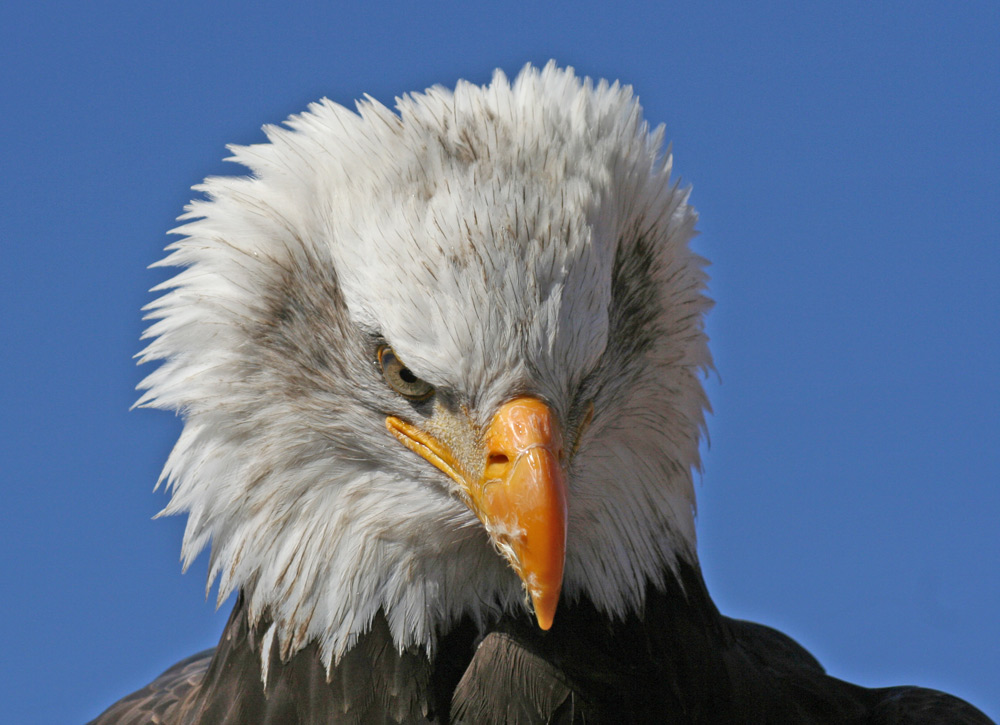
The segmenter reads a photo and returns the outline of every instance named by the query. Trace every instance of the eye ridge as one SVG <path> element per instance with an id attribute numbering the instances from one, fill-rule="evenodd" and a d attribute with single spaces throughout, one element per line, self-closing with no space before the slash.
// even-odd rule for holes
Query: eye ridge
<path id="1" fill-rule="evenodd" d="M 388 345 L 384 345 L 378 348 L 377 356 L 379 364 L 386 382 L 394 391 L 411 400 L 420 401 L 429 398 L 434 392 L 433 386 L 419 378 L 403 363 Z"/>

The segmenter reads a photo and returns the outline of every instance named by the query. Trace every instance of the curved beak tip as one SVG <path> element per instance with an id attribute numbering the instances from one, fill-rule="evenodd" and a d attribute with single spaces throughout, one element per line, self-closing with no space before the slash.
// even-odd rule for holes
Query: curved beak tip
<path id="1" fill-rule="evenodd" d="M 535 617 L 539 628 L 547 632 L 552 626 L 558 602 L 558 596 L 554 597 L 547 597 L 533 594 L 531 596 Z"/>

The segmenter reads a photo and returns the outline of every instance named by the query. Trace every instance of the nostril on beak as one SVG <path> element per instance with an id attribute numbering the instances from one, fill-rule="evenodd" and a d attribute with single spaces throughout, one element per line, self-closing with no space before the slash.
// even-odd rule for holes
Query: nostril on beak
<path id="1" fill-rule="evenodd" d="M 484 475 L 486 479 L 503 479 L 509 472 L 509 458 L 505 453 L 499 452 L 491 452 L 487 457 Z"/>
<path id="2" fill-rule="evenodd" d="M 487 461 L 488 466 L 501 465 L 505 465 L 510 461 L 507 455 L 501 452 L 496 452 L 489 455 Z"/>

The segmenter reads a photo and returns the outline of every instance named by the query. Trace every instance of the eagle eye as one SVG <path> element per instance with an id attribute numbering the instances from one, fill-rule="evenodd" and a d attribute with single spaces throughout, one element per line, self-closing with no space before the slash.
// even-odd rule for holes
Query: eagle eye
<path id="1" fill-rule="evenodd" d="M 434 391 L 433 386 L 419 378 L 399 359 L 390 347 L 383 345 L 378 350 L 378 361 L 385 379 L 390 388 L 409 399 L 417 401 L 427 399 Z"/>

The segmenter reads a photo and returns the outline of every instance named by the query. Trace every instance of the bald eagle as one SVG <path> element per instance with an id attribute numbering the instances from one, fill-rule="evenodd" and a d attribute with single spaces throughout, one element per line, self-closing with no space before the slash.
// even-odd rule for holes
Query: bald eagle
<path id="1" fill-rule="evenodd" d="M 512 83 L 499 71 L 484 88 L 465 83 L 401 97 L 393 111 L 369 98 L 350 111 L 325 99 L 267 133 L 267 143 L 230 149 L 249 177 L 206 179 L 162 265 L 182 268 L 152 304 L 143 360 L 161 363 L 142 383 L 140 405 L 177 411 L 186 423 L 160 478 L 173 494 L 163 514 L 188 514 L 181 556 L 187 566 L 207 546 L 220 602 L 235 593 L 237 602 L 218 646 L 181 662 L 98 717 L 97 723 L 553 722 L 802 723 L 989 722 L 962 700 L 921 688 L 867 689 L 828 677 L 818 662 L 792 639 L 768 627 L 721 616 L 705 588 L 696 554 L 693 484 L 707 402 L 700 375 L 713 366 L 702 321 L 708 309 L 704 261 L 688 247 L 697 222 L 687 191 L 673 182 L 662 126 L 651 132 L 629 87 L 586 79 L 551 65 L 524 69 Z"/>

